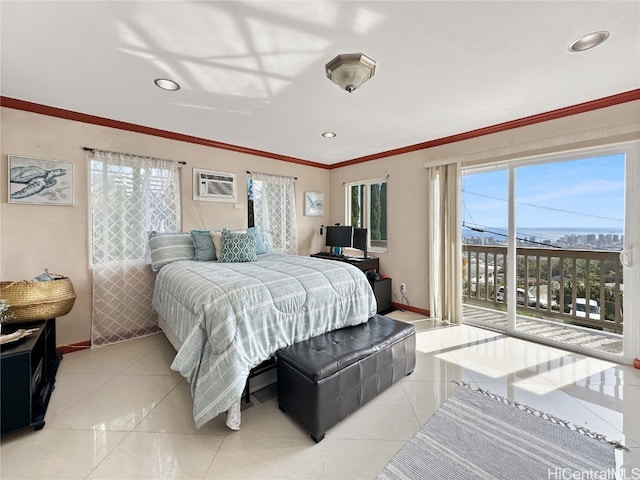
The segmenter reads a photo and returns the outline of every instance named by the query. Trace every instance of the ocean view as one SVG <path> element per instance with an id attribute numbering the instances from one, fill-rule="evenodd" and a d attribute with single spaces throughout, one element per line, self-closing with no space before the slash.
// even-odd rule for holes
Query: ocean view
<path id="1" fill-rule="evenodd" d="M 564 228 L 556 227 L 526 227 L 515 230 L 519 246 L 540 247 L 550 246 L 561 248 L 593 249 L 602 250 L 621 250 L 624 245 L 623 229 L 602 227 L 598 228 L 578 227 L 568 227 Z M 507 245 L 507 229 L 500 227 L 477 227 L 471 228 L 463 226 L 462 236 L 464 244 L 483 245 Z"/>
<path id="2" fill-rule="evenodd" d="M 623 228 L 598 227 L 598 228 L 577 227 L 573 228 L 567 227 L 526 227 L 522 228 L 516 228 L 517 237 L 535 237 L 538 239 L 545 239 L 553 241 L 560 239 L 568 235 L 589 235 L 593 234 L 597 235 L 602 234 L 623 236 Z M 505 238 L 508 232 L 506 227 L 484 227 L 485 232 L 480 232 L 463 226 L 462 233 L 463 238 L 481 236 L 486 237 Z"/>

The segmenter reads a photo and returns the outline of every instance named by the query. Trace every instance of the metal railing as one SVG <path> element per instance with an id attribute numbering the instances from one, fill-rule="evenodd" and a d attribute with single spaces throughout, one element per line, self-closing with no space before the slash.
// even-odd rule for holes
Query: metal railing
<path id="1" fill-rule="evenodd" d="M 612 251 L 517 247 L 516 252 L 517 309 L 520 314 L 622 334 L 623 328 L 623 288 L 622 269 L 618 252 Z M 506 311 L 507 293 L 507 246 L 463 245 L 463 302 Z"/>

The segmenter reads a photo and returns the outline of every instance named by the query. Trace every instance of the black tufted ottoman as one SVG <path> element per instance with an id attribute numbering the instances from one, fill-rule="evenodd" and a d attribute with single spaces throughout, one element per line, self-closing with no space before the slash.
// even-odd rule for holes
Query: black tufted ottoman
<path id="1" fill-rule="evenodd" d="M 277 353 L 277 383 L 279 408 L 294 418 L 318 442 L 324 438 L 326 431 L 400 379 L 414 371 L 416 359 L 415 352 L 415 326 L 380 315 L 376 315 L 363 324 L 329 332 L 281 349 Z"/>

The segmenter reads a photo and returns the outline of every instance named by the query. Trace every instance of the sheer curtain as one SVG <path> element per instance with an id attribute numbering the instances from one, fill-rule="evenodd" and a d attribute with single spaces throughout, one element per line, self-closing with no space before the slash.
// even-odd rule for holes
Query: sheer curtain
<path id="1" fill-rule="evenodd" d="M 433 318 L 455 324 L 462 324 L 462 300 L 461 277 L 462 270 L 460 230 L 460 166 L 455 164 L 428 167 L 429 194 L 430 196 L 428 246 L 429 269 L 430 311 Z"/>
<path id="2" fill-rule="evenodd" d="M 271 235 L 275 251 L 294 255 L 298 253 L 297 230 L 295 196 L 295 178 L 291 177 L 272 175 L 260 173 L 251 173 L 253 196 L 254 220 L 255 226 L 259 227 L 262 231 Z"/>
<path id="3" fill-rule="evenodd" d="M 92 346 L 99 346 L 153 333 L 158 331 L 157 316 L 151 305 L 155 276 L 151 270 L 148 258 L 148 232 L 152 230 L 163 232 L 174 232 L 180 230 L 180 199 L 178 167 L 177 162 L 113 152 L 95 151 L 90 156 L 90 251 L 93 274 Z"/>

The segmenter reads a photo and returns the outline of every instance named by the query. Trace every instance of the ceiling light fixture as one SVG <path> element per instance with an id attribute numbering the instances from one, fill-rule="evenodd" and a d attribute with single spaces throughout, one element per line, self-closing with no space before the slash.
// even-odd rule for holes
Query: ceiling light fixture
<path id="1" fill-rule="evenodd" d="M 327 77 L 342 89 L 350 93 L 358 88 L 374 75 L 375 72 L 376 62 L 368 57 L 361 53 L 355 53 L 353 54 L 342 54 L 337 56 L 325 65 Z"/>
<path id="2" fill-rule="evenodd" d="M 585 35 L 581 37 L 575 41 L 569 46 L 569 50 L 573 52 L 581 52 L 595 47 L 601 44 L 609 38 L 610 34 L 608 31 L 598 31 Z"/>
<path id="3" fill-rule="evenodd" d="M 176 91 L 180 89 L 180 85 L 176 82 L 172 80 L 163 78 L 159 78 L 154 80 L 155 85 L 162 89 L 170 91 Z"/>
<path id="4" fill-rule="evenodd" d="M 322 136 L 325 138 L 334 138 L 336 137 L 336 133 L 327 131 L 329 132 L 326 132 L 322 133 Z"/>

